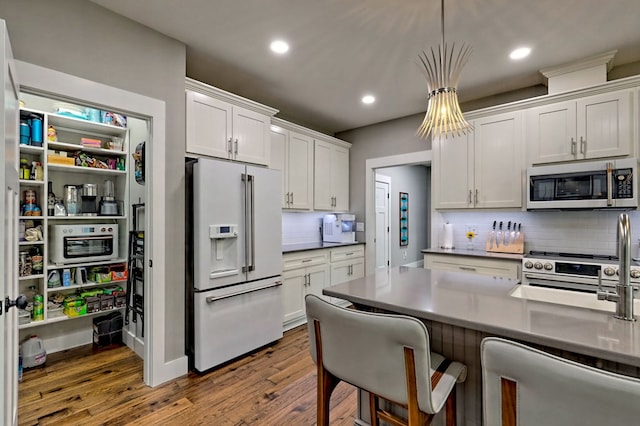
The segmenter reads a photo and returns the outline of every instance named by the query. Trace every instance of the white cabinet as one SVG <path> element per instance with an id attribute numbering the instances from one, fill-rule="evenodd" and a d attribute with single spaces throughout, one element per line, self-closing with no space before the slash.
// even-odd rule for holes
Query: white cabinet
<path id="1" fill-rule="evenodd" d="M 326 297 L 322 295 L 322 290 L 329 284 L 329 274 L 327 252 L 326 250 L 314 250 L 285 254 L 283 256 L 283 305 L 284 309 L 283 326 L 285 330 L 289 329 L 304 323 L 306 320 L 306 314 L 304 302 L 304 297 L 308 294 L 314 294 L 321 297 Z"/>
<path id="2" fill-rule="evenodd" d="M 265 165 L 269 165 L 270 149 L 270 118 L 276 111 L 231 94 L 195 81 L 188 80 L 186 95 L 186 153 L 209 156 L 234 160 L 244 162 Z M 197 87 L 197 91 L 188 89 L 192 86 Z"/>
<path id="3" fill-rule="evenodd" d="M 475 130 L 467 135 L 450 137 L 445 139 L 434 140 L 434 168 L 437 209 L 491 208 L 522 207 L 523 150 L 522 123 L 521 112 L 514 112 L 480 118 L 472 121 Z"/>
<path id="4" fill-rule="evenodd" d="M 467 256 L 452 254 L 444 254 L 424 253 L 424 268 L 456 272 L 464 272 L 490 276 L 517 279 L 521 279 L 521 260 L 517 259 L 503 259 L 474 256 Z"/>
<path id="5" fill-rule="evenodd" d="M 364 277 L 365 268 L 364 267 L 364 246 L 359 245 L 350 246 L 330 249 L 331 277 L 331 285 L 333 285 L 358 278 Z"/>
<path id="6" fill-rule="evenodd" d="M 591 96 L 576 100 L 560 102 L 533 108 L 527 111 L 527 143 L 530 148 L 530 164 L 540 164 L 567 161 L 632 155 L 633 131 L 632 90 L 619 91 Z"/>
<path id="7" fill-rule="evenodd" d="M 346 211 L 349 209 L 349 148 L 340 145 L 316 139 L 314 147 L 314 209 L 319 210 Z"/>
<path id="8" fill-rule="evenodd" d="M 282 207 L 289 209 L 311 210 L 313 206 L 313 137 L 285 129 L 279 126 L 271 126 L 271 157 L 270 168 L 282 171 Z"/>

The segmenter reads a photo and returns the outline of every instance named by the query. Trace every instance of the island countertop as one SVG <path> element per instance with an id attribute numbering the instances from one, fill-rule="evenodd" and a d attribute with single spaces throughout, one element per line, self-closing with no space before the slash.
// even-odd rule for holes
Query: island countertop
<path id="1" fill-rule="evenodd" d="M 347 300 L 356 305 L 407 315 L 426 320 L 430 320 L 513 339 L 633 366 L 640 367 L 640 323 L 616 319 L 608 312 L 511 297 L 509 293 L 519 283 L 515 280 L 482 276 L 472 274 L 403 267 L 378 272 L 362 278 L 325 288 L 323 294 Z"/>

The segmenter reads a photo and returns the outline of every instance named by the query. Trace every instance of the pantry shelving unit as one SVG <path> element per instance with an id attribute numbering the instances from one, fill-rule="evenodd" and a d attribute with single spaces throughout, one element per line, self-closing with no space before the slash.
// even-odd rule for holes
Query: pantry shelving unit
<path id="1" fill-rule="evenodd" d="M 20 179 L 21 203 L 20 223 L 31 226 L 41 226 L 43 239 L 39 241 L 18 241 L 19 251 L 28 251 L 34 247 L 39 246 L 44 258 L 43 273 L 19 276 L 19 290 L 31 300 L 34 292 L 44 296 L 44 312 L 42 320 L 25 323 L 18 325 L 21 330 L 103 314 L 105 310 L 71 317 L 56 312 L 55 317 L 46 302 L 54 292 L 69 295 L 85 289 L 119 286 L 125 289 L 126 279 L 101 283 L 89 281 L 84 283 L 48 288 L 48 278 L 53 271 L 58 271 L 61 277 L 63 269 L 107 267 L 127 264 L 127 246 L 128 224 L 127 210 L 129 193 L 128 180 L 129 161 L 128 154 L 129 132 L 127 128 L 53 113 L 54 100 L 44 100 L 42 104 L 50 104 L 51 108 L 39 110 L 21 107 L 21 115 L 36 115 L 42 119 L 42 147 L 25 144 L 19 146 L 20 158 L 26 159 L 28 163 L 41 162 L 43 173 L 42 180 Z M 72 262 L 57 264 L 50 261 L 51 249 L 50 226 L 61 224 L 101 224 L 118 225 L 118 258 L 105 261 Z M 49 216 L 47 211 L 48 181 L 52 184 L 53 193 L 62 200 L 64 185 L 96 184 L 98 191 L 96 203 L 100 201 L 104 182 L 107 178 L 113 182 L 117 198 L 121 203 L 119 214 L 106 216 Z M 88 167 L 52 162 L 63 157 L 72 158 L 79 151 L 100 160 L 109 168 Z M 25 214 L 21 209 L 26 191 L 35 191 L 36 204 L 40 209 L 38 215 Z M 106 148 L 83 146 L 81 138 L 99 139 Z M 46 132 L 50 125 L 56 129 L 57 140 L 48 140 Z M 115 308 L 125 310 L 124 306 Z"/>

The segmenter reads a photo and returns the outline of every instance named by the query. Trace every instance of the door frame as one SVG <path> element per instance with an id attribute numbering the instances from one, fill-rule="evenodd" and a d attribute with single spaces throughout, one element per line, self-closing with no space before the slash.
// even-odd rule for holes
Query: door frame
<path id="1" fill-rule="evenodd" d="M 365 160 L 365 217 L 366 223 L 375 223 L 375 169 L 389 167 L 419 164 L 426 165 L 430 167 L 432 162 L 432 150 L 414 152 L 382 157 L 372 158 Z M 375 232 L 366 232 L 365 259 L 366 275 L 374 274 L 375 270 Z M 432 234 L 432 246 L 434 245 L 433 236 Z"/>
<path id="2" fill-rule="evenodd" d="M 145 335 L 143 377 L 144 383 L 150 386 L 156 386 L 187 373 L 188 365 L 186 354 L 171 361 L 165 361 L 166 320 L 165 270 L 168 266 L 165 261 L 166 234 L 165 229 L 166 181 L 165 177 L 166 163 L 166 107 L 164 101 L 142 95 L 21 61 L 16 61 L 21 86 L 30 92 L 47 96 L 80 100 L 98 105 L 106 105 L 123 112 L 147 120 L 150 124 L 149 134 L 153 141 L 145 145 L 147 162 L 146 171 L 146 198 L 149 209 L 145 209 L 145 229 L 152 231 L 145 234 L 145 265 L 150 265 L 148 277 L 144 284 L 145 306 L 144 337 Z"/>
<path id="3" fill-rule="evenodd" d="M 390 256 L 391 234 L 390 230 L 391 224 L 390 195 L 391 191 L 391 178 L 387 176 L 380 174 L 376 172 L 375 177 L 374 198 L 374 204 L 376 200 L 375 193 L 378 182 L 382 183 L 387 185 L 387 197 L 385 209 L 387 214 L 386 217 L 387 218 L 386 223 L 387 231 L 384 235 L 384 239 L 386 240 L 386 251 L 385 256 L 387 263 L 386 267 L 390 267 Z M 377 234 L 377 222 L 378 218 L 376 213 L 374 225 L 375 224 L 374 228 L 376 231 L 375 241 L 376 247 L 376 260 L 377 258 L 377 253 L 379 246 L 378 246 L 380 238 Z"/>

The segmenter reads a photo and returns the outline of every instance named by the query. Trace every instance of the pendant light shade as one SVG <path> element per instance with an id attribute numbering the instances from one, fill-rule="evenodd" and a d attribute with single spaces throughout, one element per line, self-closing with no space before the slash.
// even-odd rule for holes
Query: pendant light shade
<path id="1" fill-rule="evenodd" d="M 463 44 L 458 48 L 454 42 L 449 48 L 444 39 L 444 0 L 441 0 L 442 44 L 435 49 L 432 47 L 429 52 L 423 51 L 419 56 L 421 68 L 427 80 L 427 86 L 429 103 L 425 117 L 416 134 L 425 140 L 429 135 L 447 138 L 450 135 L 462 135 L 472 130 L 472 126 L 465 120 L 460 108 L 457 95 L 457 87 L 460 75 L 464 66 L 471 55 L 471 46 Z"/>

